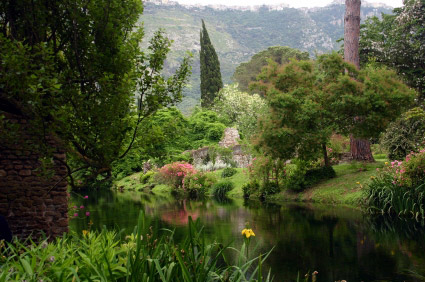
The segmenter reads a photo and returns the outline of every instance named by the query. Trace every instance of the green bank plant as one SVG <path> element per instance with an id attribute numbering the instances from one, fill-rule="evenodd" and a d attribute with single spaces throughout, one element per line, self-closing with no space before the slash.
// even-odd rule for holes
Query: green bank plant
<path id="1" fill-rule="evenodd" d="M 270 274 L 264 279 L 262 275 L 262 263 L 268 256 L 270 252 L 258 257 L 245 260 L 244 251 L 239 251 L 216 242 L 206 244 L 203 229 L 199 221 L 195 222 L 189 217 L 188 234 L 182 241 L 176 242 L 174 238 L 174 232 L 170 230 L 162 230 L 163 234 L 159 235 L 145 225 L 143 213 L 140 213 L 138 224 L 133 233 L 121 240 L 122 233 L 104 229 L 100 233 L 85 230 L 81 235 L 73 233 L 65 235 L 51 242 L 44 240 L 38 243 L 30 240 L 21 242 L 16 240 L 6 248 L 1 249 L 0 260 L 0 281 L 171 281 L 271 281 Z M 233 251 L 237 252 L 236 261 L 234 265 L 225 254 Z"/>
<path id="2" fill-rule="evenodd" d="M 197 172 L 190 174 L 186 175 L 183 181 L 183 188 L 187 193 L 190 198 L 194 199 L 198 198 L 202 198 L 206 193 L 217 181 L 216 177 L 213 173 Z"/>
<path id="3" fill-rule="evenodd" d="M 227 167 L 228 168 L 224 168 L 221 174 L 222 179 L 223 178 L 226 178 L 231 177 L 237 173 L 237 170 L 235 168 Z"/>
<path id="4" fill-rule="evenodd" d="M 226 198 L 226 193 L 230 191 L 234 188 L 234 183 L 228 180 L 224 180 L 215 184 L 212 189 L 213 189 L 212 193 L 214 197 L 218 199 L 222 199 Z"/>
<path id="5" fill-rule="evenodd" d="M 409 216 L 417 219 L 421 218 L 425 218 L 425 150 L 422 149 L 420 152 L 407 155 L 404 161 L 394 161 L 390 163 L 386 162 L 387 166 L 383 170 L 379 172 L 377 176 L 372 178 L 365 190 L 365 204 L 369 213 L 378 213 L 402 216 Z"/>

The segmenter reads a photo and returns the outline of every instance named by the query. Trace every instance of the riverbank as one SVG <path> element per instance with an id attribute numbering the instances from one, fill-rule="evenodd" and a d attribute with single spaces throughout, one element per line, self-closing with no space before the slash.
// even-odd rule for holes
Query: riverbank
<path id="1" fill-rule="evenodd" d="M 333 166 L 336 173 L 336 177 L 321 182 L 301 192 L 296 192 L 285 190 L 277 194 L 268 197 L 267 201 L 279 203 L 280 202 L 294 201 L 299 202 L 310 202 L 328 204 L 336 204 L 357 206 L 362 197 L 364 185 L 377 173 L 377 169 L 384 167 L 385 159 L 376 157 L 376 162 L 363 164 L 358 162 L 340 164 Z M 133 190 L 149 192 L 150 191 L 155 194 L 166 194 L 171 192 L 171 187 L 164 185 L 157 185 L 151 189 L 150 184 L 144 184 L 140 183 L 140 179 L 141 173 L 139 172 L 115 182 L 113 186 L 117 189 L 128 190 Z M 235 188 L 226 194 L 230 198 L 243 198 L 242 186 L 249 181 L 247 173 L 241 168 L 237 168 L 237 173 L 231 177 L 225 179 L 234 183 Z M 221 176 L 222 170 L 218 170 L 214 172 L 218 180 L 222 179 Z"/>

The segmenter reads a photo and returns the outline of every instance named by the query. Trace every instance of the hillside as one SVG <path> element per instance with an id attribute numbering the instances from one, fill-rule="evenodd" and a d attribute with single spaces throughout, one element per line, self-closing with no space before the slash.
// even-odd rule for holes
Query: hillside
<path id="1" fill-rule="evenodd" d="M 185 92 L 186 97 L 179 107 L 186 113 L 199 102 L 200 95 L 199 66 L 199 35 L 201 24 L 201 18 L 205 21 L 211 40 L 218 54 L 221 65 L 221 70 L 224 83 L 231 83 L 231 78 L 236 67 L 242 62 L 248 61 L 254 54 L 271 46 L 287 46 L 309 52 L 311 56 L 339 48 L 339 44 L 335 41 L 343 36 L 343 19 L 345 6 L 337 3 L 321 8 L 306 8 L 298 9 L 281 6 L 264 6 L 248 9 L 241 7 L 227 8 L 223 7 L 185 6 L 174 3 L 162 4 L 147 2 L 141 20 L 145 26 L 146 39 L 150 38 L 156 29 L 163 28 L 169 38 L 173 40 L 172 51 L 166 65 L 168 71 L 175 69 L 179 61 L 188 50 L 194 54 L 193 67 L 193 73 L 188 87 Z M 363 5 L 361 18 L 392 12 L 389 7 L 378 7 Z"/>

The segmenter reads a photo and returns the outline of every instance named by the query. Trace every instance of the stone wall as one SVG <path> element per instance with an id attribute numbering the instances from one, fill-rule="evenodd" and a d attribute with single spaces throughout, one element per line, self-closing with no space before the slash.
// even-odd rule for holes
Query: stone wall
<path id="1" fill-rule="evenodd" d="M 42 168 L 38 153 L 30 143 L 34 143 L 30 137 L 25 134 L 27 125 L 27 120 L 21 117 L 12 115 L 7 115 L 8 122 L 19 125 L 22 130 L 19 138 L 11 142 L 0 142 L 0 214 L 6 216 L 7 219 L 14 236 L 25 238 L 29 236 L 38 237 L 42 232 L 48 236 L 53 237 L 60 235 L 68 231 L 68 203 L 67 182 L 66 178 L 67 172 L 66 168 L 63 163 L 66 157 L 65 153 L 57 148 L 57 143 L 51 138 L 46 138 L 46 142 L 49 148 L 54 148 L 52 154 L 50 175 L 46 177 L 43 173 L 47 173 Z"/>
<path id="2" fill-rule="evenodd" d="M 232 149 L 233 153 L 232 159 L 236 162 L 238 167 L 247 167 L 251 162 L 251 157 L 249 154 L 245 154 L 241 145 L 238 144 L 238 140 L 241 139 L 237 129 L 231 128 L 225 128 L 223 139 L 219 142 L 219 146 Z M 197 166 L 202 165 L 204 161 L 208 154 L 209 147 L 204 147 L 199 149 L 190 151 L 191 155 L 194 160 L 194 165 Z M 219 156 L 216 161 L 217 163 L 222 162 Z"/>

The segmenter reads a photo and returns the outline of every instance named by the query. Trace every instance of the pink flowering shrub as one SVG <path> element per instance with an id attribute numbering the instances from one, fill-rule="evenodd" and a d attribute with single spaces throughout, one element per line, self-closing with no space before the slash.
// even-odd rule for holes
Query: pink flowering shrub
<path id="1" fill-rule="evenodd" d="M 397 165 L 400 167 L 396 171 L 399 183 L 403 186 L 410 187 L 415 187 L 425 183 L 425 149 L 423 149 L 417 153 L 411 153 L 407 155 L 404 162 L 400 164 L 399 161 Z"/>
<path id="2" fill-rule="evenodd" d="M 365 189 L 365 203 L 368 210 L 372 213 L 382 213 L 395 214 L 399 216 L 411 216 L 425 218 L 425 149 L 421 151 L 407 155 L 404 161 L 393 161 L 390 163 L 386 163 L 386 167 L 379 171 L 378 175 L 372 179 Z"/>
<path id="3" fill-rule="evenodd" d="M 174 188 L 183 188 L 183 181 L 185 177 L 189 174 L 194 174 L 197 172 L 191 164 L 184 162 L 173 162 L 175 163 L 168 164 L 159 169 L 158 173 L 156 174 L 156 178 L 159 183 L 170 185 Z"/>

